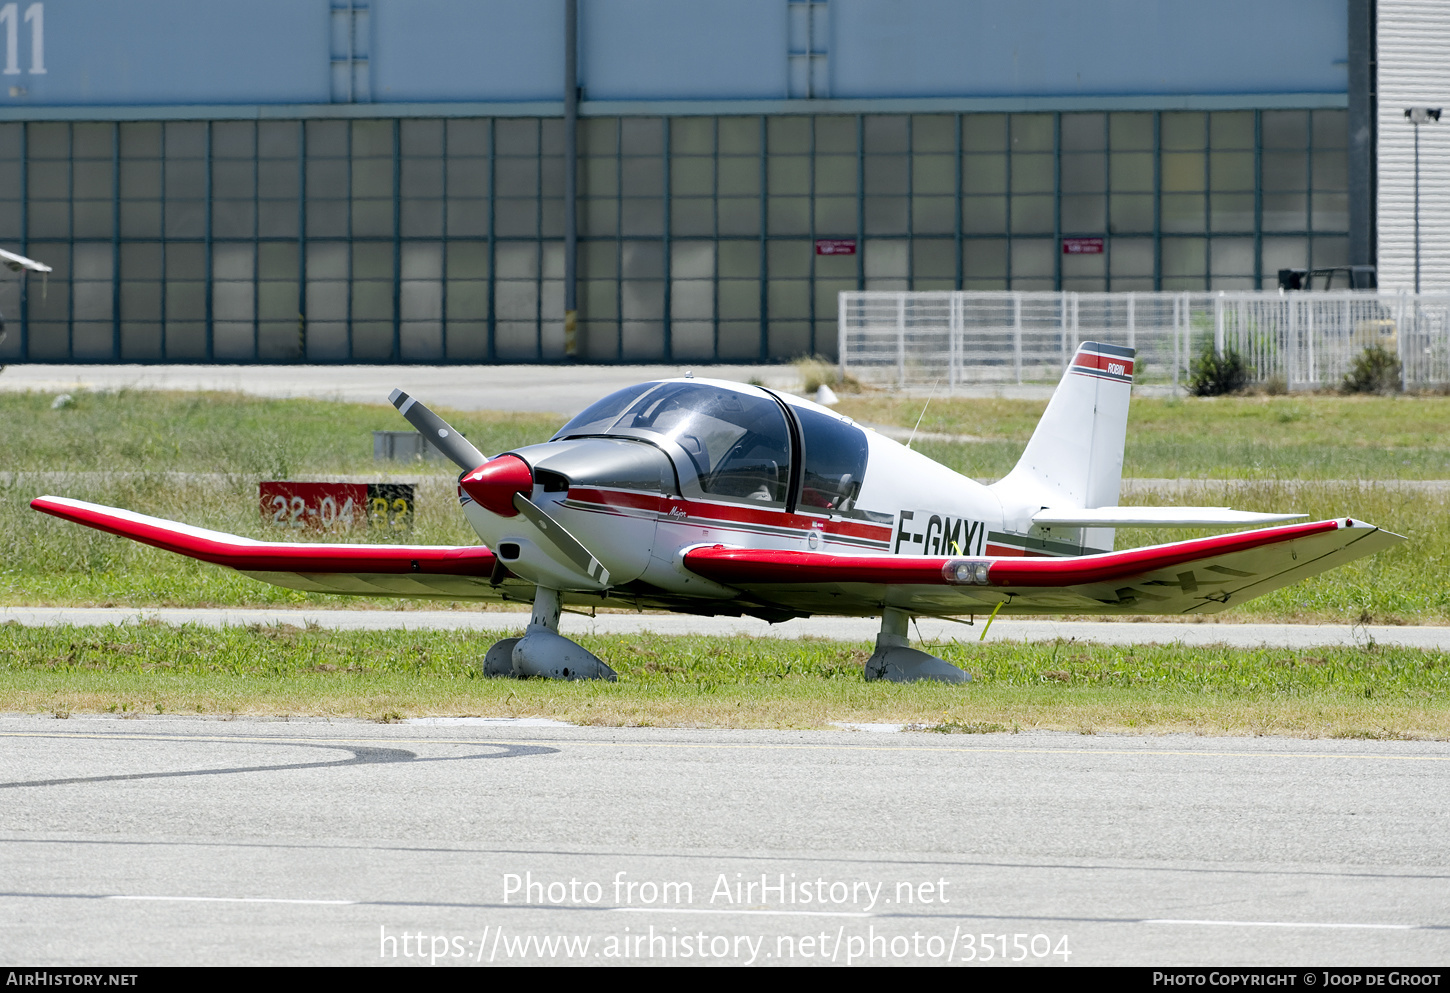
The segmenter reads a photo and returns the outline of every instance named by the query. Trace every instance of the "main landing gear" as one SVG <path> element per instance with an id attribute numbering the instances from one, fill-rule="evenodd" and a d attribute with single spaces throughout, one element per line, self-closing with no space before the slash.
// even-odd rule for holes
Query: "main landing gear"
<path id="1" fill-rule="evenodd" d="M 557 634 L 560 604 L 558 591 L 537 587 L 531 619 L 523 637 L 503 639 L 492 646 L 486 654 L 483 667 L 485 676 L 531 677 L 570 680 L 596 679 L 615 680 L 617 675 L 607 664 L 574 642 Z M 875 651 L 866 664 L 864 675 L 867 681 L 909 682 L 923 680 L 956 683 L 969 682 L 970 676 L 961 669 L 925 652 L 909 647 L 907 635 L 909 615 L 901 609 L 885 608 Z"/>
<path id="2" fill-rule="evenodd" d="M 907 630 L 909 616 L 904 610 L 888 607 L 884 609 L 882 627 L 877 639 L 875 651 L 866 664 L 864 675 L 867 681 L 883 680 L 895 682 L 908 682 L 922 680 L 961 683 L 969 681 L 970 677 L 965 671 L 925 652 L 908 647 Z"/>
<path id="3" fill-rule="evenodd" d="M 554 590 L 537 587 L 531 619 L 523 637 L 501 640 L 490 648 L 485 657 L 483 669 L 486 676 L 532 677 L 571 680 L 595 679 L 616 680 L 616 673 L 602 661 L 579 645 L 557 633 L 560 610 L 559 593 Z"/>

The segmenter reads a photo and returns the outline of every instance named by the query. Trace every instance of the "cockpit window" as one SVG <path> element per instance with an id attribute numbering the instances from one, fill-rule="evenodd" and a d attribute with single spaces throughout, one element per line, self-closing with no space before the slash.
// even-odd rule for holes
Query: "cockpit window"
<path id="1" fill-rule="evenodd" d="M 784 504 L 789 476 L 789 433 L 783 412 L 774 400 L 705 384 L 667 383 L 636 401 L 617 422 L 614 430 L 639 430 L 661 435 L 675 442 L 689 456 L 704 492 L 717 496 Z"/>
<path id="2" fill-rule="evenodd" d="M 631 386 L 613 393 L 594 403 L 572 419 L 555 434 L 555 440 L 573 435 L 604 434 L 626 408 L 643 394 L 660 384 L 653 382 Z"/>
<path id="3" fill-rule="evenodd" d="M 851 510 L 864 478 L 868 456 L 868 443 L 865 433 L 859 428 L 840 419 L 803 406 L 793 406 L 794 411 L 799 417 L 804 437 L 804 467 L 800 508 L 805 511 L 829 509 L 844 512 Z"/>

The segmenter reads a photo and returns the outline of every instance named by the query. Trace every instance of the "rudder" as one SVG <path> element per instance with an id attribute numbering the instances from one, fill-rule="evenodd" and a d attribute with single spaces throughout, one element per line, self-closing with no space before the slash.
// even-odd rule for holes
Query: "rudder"
<path id="1" fill-rule="evenodd" d="M 1081 509 L 1118 505 L 1128 410 L 1135 363 L 1135 349 L 1096 342 L 1084 342 L 1078 347 L 1015 469 L 993 486 L 1005 508 L 1017 508 L 1029 516 L 1044 507 Z M 1083 530 L 1080 540 L 1084 550 L 1112 548 L 1113 529 Z"/>

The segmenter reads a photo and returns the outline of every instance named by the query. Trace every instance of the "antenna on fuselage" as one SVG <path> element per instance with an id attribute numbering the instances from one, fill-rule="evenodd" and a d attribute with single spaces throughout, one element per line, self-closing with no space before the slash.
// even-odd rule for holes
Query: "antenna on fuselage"
<path id="1" fill-rule="evenodd" d="M 921 413 L 905 446 L 909 450 L 930 402 L 933 398 L 940 381 L 939 377 L 935 382 Z"/>

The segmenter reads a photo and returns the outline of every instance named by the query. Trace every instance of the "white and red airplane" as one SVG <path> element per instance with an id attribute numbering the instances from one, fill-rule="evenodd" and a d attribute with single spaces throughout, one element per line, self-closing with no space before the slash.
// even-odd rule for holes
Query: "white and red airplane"
<path id="1" fill-rule="evenodd" d="M 1283 526 L 1302 514 L 1256 514 L 1215 507 L 1118 507 L 1134 350 L 1091 342 L 1080 345 L 1015 469 L 994 485 L 982 485 L 815 403 L 760 387 L 691 377 L 644 383 L 610 394 L 567 422 L 551 440 L 488 458 L 421 403 L 398 390 L 390 398 L 405 418 L 462 469 L 458 491 L 464 514 L 486 545 L 458 547 L 261 542 L 53 495 L 32 500 L 34 509 L 295 589 L 332 593 L 532 602 L 532 618 L 522 638 L 502 640 L 486 653 L 488 675 L 614 678 L 606 664 L 556 631 L 561 605 L 600 605 L 782 620 L 814 614 L 883 617 L 866 679 L 965 681 L 964 671 L 906 644 L 909 617 L 1014 614 L 1186 614 L 1215 612 L 1405 540 L 1351 517 Z M 1123 551 L 1113 551 L 1115 527 L 1225 527 L 1266 524 L 1278 526 Z"/>

